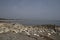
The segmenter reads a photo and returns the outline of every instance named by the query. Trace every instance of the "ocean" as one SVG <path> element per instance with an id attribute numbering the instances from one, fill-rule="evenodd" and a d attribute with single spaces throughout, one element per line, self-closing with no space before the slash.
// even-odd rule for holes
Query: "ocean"
<path id="1" fill-rule="evenodd" d="M 60 20 L 17 20 L 12 22 L 20 23 L 26 25 L 38 25 L 49 24 L 54 24 L 60 26 Z"/>
<path id="2" fill-rule="evenodd" d="M 20 24 L 24 24 L 24 25 L 43 25 L 43 24 L 54 24 L 60 26 L 60 20 L 2 20 L 3 21 L 13 22 L 13 23 L 20 23 Z M 0 20 L 1 21 L 1 20 Z"/>

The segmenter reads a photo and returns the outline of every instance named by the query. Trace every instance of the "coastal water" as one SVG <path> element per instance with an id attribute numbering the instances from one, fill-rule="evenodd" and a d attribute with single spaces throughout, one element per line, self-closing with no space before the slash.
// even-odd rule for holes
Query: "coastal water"
<path id="1" fill-rule="evenodd" d="M 60 20 L 17 20 L 12 22 L 15 22 L 27 25 L 37 25 L 48 24 L 52 24 L 59 25 L 60 27 Z"/>
<path id="2" fill-rule="evenodd" d="M 60 20 L 3 20 L 1 21 L 6 21 L 10 22 L 19 23 L 26 25 L 39 25 L 48 24 L 52 24 L 59 25 L 60 27 Z"/>

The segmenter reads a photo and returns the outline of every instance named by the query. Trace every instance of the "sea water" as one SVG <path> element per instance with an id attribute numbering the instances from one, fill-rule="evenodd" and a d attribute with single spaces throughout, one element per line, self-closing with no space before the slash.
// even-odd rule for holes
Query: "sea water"
<path id="1" fill-rule="evenodd" d="M 52 24 L 59 25 L 60 27 L 60 20 L 16 20 L 15 22 L 27 25 L 39 25 L 48 24 Z"/>
<path id="2" fill-rule="evenodd" d="M 60 20 L 3 20 L 1 21 L 6 21 L 16 23 L 20 23 L 26 25 L 38 25 L 49 24 L 54 24 L 60 26 Z"/>

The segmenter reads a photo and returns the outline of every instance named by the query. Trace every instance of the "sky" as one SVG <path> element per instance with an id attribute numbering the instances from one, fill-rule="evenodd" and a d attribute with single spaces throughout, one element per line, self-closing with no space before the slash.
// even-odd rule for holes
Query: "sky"
<path id="1" fill-rule="evenodd" d="M 43 19 L 56 20 L 60 20 L 60 0 L 0 0 L 0 18 L 15 18 L 19 19 L 17 18 L 22 19 Z"/>

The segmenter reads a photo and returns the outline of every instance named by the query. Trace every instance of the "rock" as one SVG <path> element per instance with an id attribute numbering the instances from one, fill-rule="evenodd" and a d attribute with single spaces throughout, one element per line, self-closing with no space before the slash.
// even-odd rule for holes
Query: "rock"
<path id="1" fill-rule="evenodd" d="M 39 38 L 41 39 L 40 37 L 42 36 L 42 39 L 44 40 L 45 37 L 46 39 L 51 39 L 52 37 L 57 37 L 55 35 L 52 34 L 57 34 L 57 32 L 59 33 L 58 31 L 57 32 L 55 30 L 57 30 L 57 29 L 59 30 L 59 28 L 56 27 L 56 26 L 53 26 L 53 25 L 46 25 L 44 26 L 43 24 L 41 27 L 39 24 L 38 26 L 27 26 L 26 25 L 25 26 L 21 24 L 15 23 L 15 24 L 14 23 L 0 23 L 0 34 L 3 34 L 6 33 L 6 35 L 8 34 L 9 36 L 6 37 L 9 37 L 11 35 L 11 38 L 9 39 L 9 38 L 6 38 L 10 40 L 11 39 L 11 40 L 19 40 L 19 37 L 17 36 L 18 33 L 20 33 L 20 35 L 19 36 L 22 34 L 23 34 L 22 36 L 25 35 L 27 38 L 33 38 L 33 40 L 37 40 Z M 17 39 L 15 39 L 16 37 L 14 37 L 14 35 L 18 37 Z M 5 38 L 4 37 L 2 39 Z M 11 38 L 13 38 L 13 39 L 11 39 Z M 30 37 L 27 36 L 30 36 Z M 24 39 L 21 39 L 24 40 Z M 54 30 L 54 29 L 56 29 Z M 10 32 L 8 33 L 8 32 Z M 15 33 L 13 34 L 13 33 Z M 12 33 L 11 33 L 12 32 Z M 11 34 L 10 33 L 11 33 Z M 12 37 L 13 36 L 13 37 Z M 26 40 L 27 40 L 27 39 Z"/>

